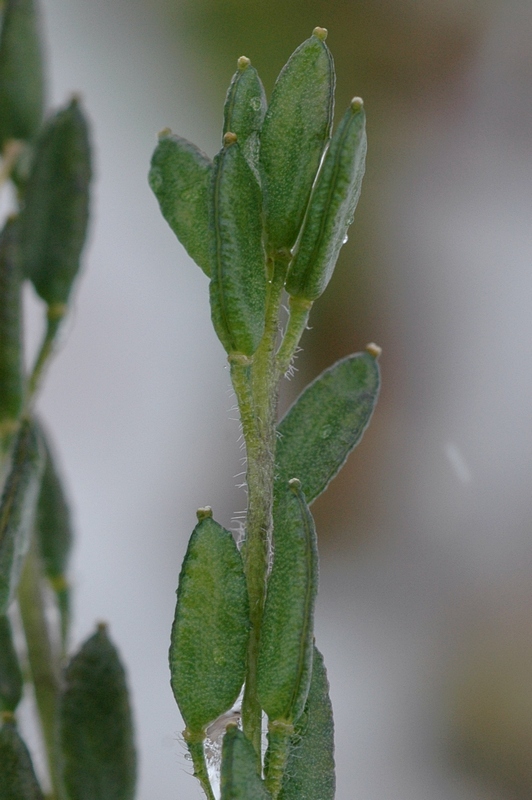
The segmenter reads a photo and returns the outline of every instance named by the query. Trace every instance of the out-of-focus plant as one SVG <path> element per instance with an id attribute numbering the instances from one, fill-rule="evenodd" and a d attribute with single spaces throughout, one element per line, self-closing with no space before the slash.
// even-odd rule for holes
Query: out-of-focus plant
<path id="1" fill-rule="evenodd" d="M 68 663 L 69 595 L 67 568 L 72 536 L 69 515 L 51 444 L 34 412 L 39 386 L 65 316 L 79 267 L 88 222 L 91 163 L 87 120 L 76 97 L 50 116 L 44 113 L 44 85 L 38 12 L 33 0 L 6 0 L 2 8 L 0 39 L 0 190 L 13 185 L 14 211 L 3 223 L 0 239 L 0 478 L 2 485 L 0 515 L 0 800 L 37 800 L 44 796 L 17 724 L 16 713 L 26 682 L 31 683 L 47 757 L 49 798 L 77 800 L 127 800 L 133 796 L 135 781 L 135 753 L 125 677 L 118 655 L 102 624 Z M 23 359 L 22 287 L 29 280 L 46 307 L 45 334 L 33 368 L 26 374 Z M 13 612 L 17 604 L 25 641 L 24 653 L 17 652 L 12 628 Z M 49 617 L 50 594 L 55 598 L 57 613 Z"/>
<path id="2" fill-rule="evenodd" d="M 189 141 L 163 129 L 151 162 L 150 182 L 163 214 L 185 248 L 210 279 L 211 315 L 214 329 L 227 354 L 246 447 L 248 507 L 240 543 L 213 519 L 210 507 L 200 509 L 180 574 L 170 652 L 171 685 L 186 726 L 184 735 L 197 776 L 209 800 L 215 798 L 210 757 L 222 735 L 220 779 L 222 800 L 266 798 L 325 800 L 334 798 L 333 720 L 323 659 L 314 642 L 313 619 L 318 583 L 317 538 L 309 505 L 322 493 L 359 440 L 371 417 L 379 389 L 378 347 L 374 345 L 333 365 L 306 388 L 281 421 L 277 419 L 278 388 L 293 360 L 313 306 L 327 286 L 354 215 L 360 191 L 366 155 L 365 116 L 361 98 L 354 98 L 332 135 L 335 75 L 324 28 L 318 28 L 292 55 L 277 79 L 269 105 L 257 72 L 246 57 L 240 57 L 225 103 L 222 148 L 212 161 Z M 263 759 L 262 714 L 268 717 L 267 746 Z M 285 298 L 289 308 L 288 319 L 282 325 Z"/>

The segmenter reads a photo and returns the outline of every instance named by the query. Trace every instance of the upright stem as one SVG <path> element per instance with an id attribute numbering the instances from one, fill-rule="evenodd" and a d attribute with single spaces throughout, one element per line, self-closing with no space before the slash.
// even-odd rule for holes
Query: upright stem
<path id="1" fill-rule="evenodd" d="M 31 407 L 40 384 L 43 373 L 49 359 L 52 354 L 58 331 L 67 309 L 66 305 L 58 304 L 57 305 L 49 306 L 47 314 L 47 326 L 43 340 L 36 360 L 28 382 L 26 401 L 26 409 Z"/>
<path id="2" fill-rule="evenodd" d="M 28 651 L 28 657 L 46 752 L 54 800 L 62 798 L 60 758 L 57 736 L 57 720 L 59 688 L 59 667 L 48 632 L 44 600 L 41 587 L 41 570 L 34 542 L 27 557 L 20 584 L 18 598 Z"/>
<path id="3" fill-rule="evenodd" d="M 251 363 L 231 359 L 231 375 L 239 406 L 246 447 L 248 500 L 245 544 L 243 550 L 243 555 L 249 595 L 251 627 L 246 680 L 242 711 L 244 732 L 255 748 L 259 773 L 261 765 L 262 712 L 257 696 L 257 667 L 259 638 L 264 602 L 272 528 L 272 512 L 275 448 L 275 423 L 278 390 L 275 362 L 279 312 L 286 268 L 286 261 L 275 262 L 269 294 L 264 335 Z"/>

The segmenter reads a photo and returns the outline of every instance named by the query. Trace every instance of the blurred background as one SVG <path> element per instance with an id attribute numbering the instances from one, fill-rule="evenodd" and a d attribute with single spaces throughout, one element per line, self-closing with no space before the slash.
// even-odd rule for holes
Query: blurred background
<path id="1" fill-rule="evenodd" d="M 322 551 L 316 637 L 327 662 L 336 720 L 339 800 L 523 800 L 532 796 L 532 426 L 530 397 L 532 386 L 532 6 L 528 0 L 94 0 L 42 0 L 52 108 L 79 91 L 92 121 L 96 171 L 90 241 L 64 345 L 50 369 L 39 407 L 54 437 L 71 499 L 78 537 L 72 565 L 75 596 L 74 644 L 89 636 L 97 620 L 106 619 L 127 667 L 133 695 L 140 759 L 139 800 L 201 797 L 181 742 L 182 724 L 169 687 L 167 652 L 178 574 L 197 506 L 212 504 L 216 518 L 228 527 L 247 501 L 234 476 L 241 471 L 238 431 L 224 354 L 209 323 L 207 279 L 186 255 L 161 216 L 145 179 L 158 131 L 167 125 L 212 155 L 219 149 L 223 100 L 238 57 L 245 54 L 259 70 L 269 95 L 282 64 L 316 25 L 327 27 L 338 74 L 337 111 L 340 116 L 353 94 L 364 96 L 368 120 L 368 168 L 356 219 L 327 293 L 315 307 L 297 364 L 297 377 L 283 387 L 282 408 L 324 367 L 373 340 L 382 346 L 383 394 L 370 428 L 341 475 L 314 507 Z M 28 350 L 36 347 L 42 310 L 27 294 Z"/>

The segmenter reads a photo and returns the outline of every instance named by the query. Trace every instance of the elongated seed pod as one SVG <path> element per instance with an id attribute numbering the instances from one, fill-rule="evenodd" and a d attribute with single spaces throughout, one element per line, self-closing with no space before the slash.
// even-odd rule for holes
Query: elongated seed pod
<path id="1" fill-rule="evenodd" d="M 0 615 L 5 614 L 17 588 L 25 555 L 29 546 L 42 468 L 42 453 L 34 425 L 26 419 L 22 424 L 14 444 L 11 468 L 7 478 L 0 504 Z"/>
<path id="2" fill-rule="evenodd" d="M 333 114 L 335 78 L 333 59 L 325 43 L 326 31 L 317 27 L 312 36 L 296 49 L 278 77 L 265 118 L 260 139 L 260 172 L 264 197 L 265 225 L 269 253 L 282 248 L 291 249 L 296 240 L 323 152 L 330 136 Z"/>
<path id="3" fill-rule="evenodd" d="M 42 427 L 39 425 L 39 433 L 45 454 L 44 465 L 35 519 L 35 533 L 44 572 L 56 596 L 61 619 L 62 641 L 66 643 L 70 614 L 69 587 L 66 573 L 73 539 L 73 534 L 69 509 L 60 477 L 56 468 L 54 456 Z"/>
<path id="4" fill-rule="evenodd" d="M 251 64 L 249 59 L 243 56 L 238 59 L 238 67 L 228 90 L 224 107 L 224 121 L 223 134 L 233 132 L 236 136 L 244 156 L 248 164 L 258 179 L 259 132 L 263 122 L 267 107 L 266 97 L 264 88 L 256 70 Z"/>
<path id="5" fill-rule="evenodd" d="M 0 151 L 8 139 L 30 140 L 36 134 L 41 123 L 44 105 L 44 86 L 42 57 L 37 10 L 35 0 L 5 0 L 2 16 L 2 26 L 0 34 Z"/>
<path id="6" fill-rule="evenodd" d="M 0 729 L 0 800 L 43 800 L 43 794 L 36 777 L 29 752 L 17 730 L 13 715 L 7 712 L 2 715 L 2 725 Z"/>
<path id="7" fill-rule="evenodd" d="M 244 681 L 249 630 L 249 614 L 247 590 L 241 557 L 231 533 L 213 520 L 210 510 L 199 514 L 200 519 L 191 536 L 180 574 L 175 615 L 171 636 L 170 659 L 171 683 L 174 694 L 189 733 L 203 736 L 206 726 L 230 708 L 236 700 Z"/>
<path id="8" fill-rule="evenodd" d="M 269 722 L 294 723 L 301 713 L 307 698 L 311 674 L 314 606 L 318 585 L 318 559 L 316 533 L 313 520 L 297 479 L 292 479 L 284 492 L 278 491 L 275 498 L 273 515 L 274 529 L 274 554 L 272 571 L 268 582 L 259 647 L 257 682 L 257 694 L 262 707 L 269 717 Z"/>
<path id="9" fill-rule="evenodd" d="M 16 230 L 16 222 L 13 217 L 6 224 L 0 236 L 0 451 L 6 449 L 10 436 L 14 430 L 21 411 L 23 398 L 23 380 L 21 310 L 21 299 L 22 279 L 17 255 L 18 249 Z"/>
<path id="10" fill-rule="evenodd" d="M 225 145 L 215 158 L 212 188 L 212 228 L 214 232 L 213 270 L 210 287 L 211 316 L 216 333 L 228 353 L 239 353 L 252 357 L 264 333 L 267 279 L 262 239 L 261 194 L 259 186 L 233 134 L 229 132 L 224 136 Z"/>
<path id="11" fill-rule="evenodd" d="M 185 139 L 173 134 L 168 130 L 163 130 L 159 136 L 159 142 L 152 156 L 149 178 L 149 183 L 159 203 L 162 214 L 189 255 L 210 278 L 212 272 L 212 232 L 209 225 L 209 198 L 212 175 L 212 161 L 197 147 Z"/>
<path id="12" fill-rule="evenodd" d="M 292 296 L 314 301 L 321 295 L 330 280 L 341 248 L 347 238 L 347 231 L 352 222 L 360 194 L 365 165 L 366 148 L 365 116 L 361 98 L 354 98 L 334 134 L 324 160 L 314 187 L 295 256 L 290 266 L 286 283 L 287 292 Z"/>
<path id="13" fill-rule="evenodd" d="M 25 205 L 22 213 L 20 238 L 23 270 L 26 277 L 30 278 L 37 292 L 49 306 L 61 307 L 66 304 L 78 270 L 87 228 L 89 208 L 89 184 L 91 175 L 90 152 L 87 123 L 77 100 L 73 99 L 67 107 L 61 110 L 48 121 L 37 142 L 33 167 L 25 191 Z"/>
<path id="14" fill-rule="evenodd" d="M 14 646 L 10 621 L 6 615 L 0 615 L 0 711 L 14 711 L 21 699 L 23 686 L 23 679 L 17 655 Z"/>
<path id="15" fill-rule="evenodd" d="M 131 800 L 134 795 L 136 775 L 136 756 L 134 747 L 132 718 L 125 675 L 118 653 L 108 636 L 104 625 L 100 625 L 96 633 L 87 640 L 70 662 L 65 673 L 65 683 L 60 702 L 60 737 L 64 761 L 64 782 L 69 800 Z"/>
<path id="16" fill-rule="evenodd" d="M 222 747 L 221 782 L 221 800 L 268 800 L 270 796 L 263 781 L 257 773 L 257 757 L 252 744 L 236 726 L 230 726 L 225 734 Z"/>
<path id="17" fill-rule="evenodd" d="M 334 800 L 335 792 L 334 735 L 334 728 L 327 676 L 322 655 L 314 645 L 312 676 L 309 692 L 304 711 L 296 724 L 279 800 Z"/>
<path id="18" fill-rule="evenodd" d="M 302 487 L 309 504 L 319 496 L 342 467 L 349 454 L 361 439 L 373 413 L 378 397 L 380 385 L 380 372 L 377 359 L 368 352 L 351 355 L 335 363 L 309 384 L 287 412 L 278 425 L 278 438 L 276 448 L 276 477 L 280 488 L 298 469 L 302 479 Z"/>

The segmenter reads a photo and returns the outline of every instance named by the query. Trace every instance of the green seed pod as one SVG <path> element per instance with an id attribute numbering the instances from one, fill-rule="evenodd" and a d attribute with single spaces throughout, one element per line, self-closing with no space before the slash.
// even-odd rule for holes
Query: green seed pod
<path id="1" fill-rule="evenodd" d="M 252 744 L 236 726 L 230 726 L 225 734 L 222 747 L 221 784 L 221 800 L 268 800 L 270 796 L 263 781 L 257 773 L 257 757 Z"/>
<path id="2" fill-rule="evenodd" d="M 64 761 L 64 782 L 69 800 L 131 800 L 134 795 L 136 775 L 136 757 L 134 745 L 132 719 L 125 674 L 116 649 L 109 639 L 104 625 L 100 625 L 96 633 L 86 641 L 67 666 L 59 713 L 60 737 Z"/>
<path id="3" fill-rule="evenodd" d="M 278 491 L 274 500 L 273 520 L 274 552 L 273 566 L 268 583 L 260 638 L 257 675 L 257 693 L 260 704 L 269 717 L 269 724 L 276 723 L 292 724 L 298 719 L 306 701 L 311 677 L 314 605 L 318 586 L 318 559 L 316 533 L 313 520 L 297 479 L 291 479 L 284 492 Z"/>
<path id="4" fill-rule="evenodd" d="M 167 128 L 159 136 L 159 142 L 152 156 L 149 178 L 149 183 L 159 203 L 163 216 L 191 258 L 198 264 L 209 278 L 212 273 L 212 232 L 209 225 L 209 201 L 212 176 L 212 161 L 192 143 L 172 133 Z"/>
<path id="5" fill-rule="evenodd" d="M 91 171 L 87 123 L 77 100 L 73 99 L 67 107 L 59 111 L 45 126 L 37 143 L 33 166 L 24 195 L 25 205 L 21 215 L 21 227 L 20 238 L 23 270 L 26 277 L 30 278 L 37 292 L 48 305 L 53 307 L 57 315 L 62 314 L 79 268 L 81 253 L 85 239 L 89 213 L 89 186 Z"/>
<path id="6" fill-rule="evenodd" d="M 6 0 L 4 4 L 0 37 L 0 151 L 9 139 L 29 140 L 37 133 L 42 119 L 44 104 L 44 86 L 42 58 L 36 4 L 33 0 Z"/>
<path id="7" fill-rule="evenodd" d="M 237 137 L 241 150 L 249 165 L 258 179 L 259 132 L 261 128 L 267 108 L 266 95 L 261 81 L 256 70 L 251 64 L 248 58 L 243 56 L 238 59 L 238 68 L 232 79 L 226 98 L 224 109 L 224 121 L 223 134 L 233 132 Z"/>
<path id="8" fill-rule="evenodd" d="M 264 198 L 265 222 L 269 251 L 292 248 L 299 232 L 322 155 L 330 136 L 333 115 L 335 75 L 332 57 L 325 43 L 326 30 L 317 27 L 312 36 L 294 52 L 278 77 L 265 118 L 261 134 L 260 155 L 260 168 Z"/>
<path id="9" fill-rule="evenodd" d="M 180 574 L 175 615 L 172 631 L 170 653 L 171 685 L 188 732 L 197 737 L 203 737 L 206 726 L 230 708 L 236 700 L 244 681 L 249 630 L 249 614 L 247 589 L 241 557 L 231 534 L 212 519 L 212 512 L 208 509 L 198 513 L 199 521 L 191 536 Z"/>
<path id="10" fill-rule="evenodd" d="M 305 710 L 296 724 L 279 800 L 334 800 L 335 792 L 334 735 L 334 726 L 326 671 L 321 653 L 314 646 L 312 677 Z"/>
<path id="11" fill-rule="evenodd" d="M 6 712 L 2 716 L 2 725 L 0 729 L 0 800 L 43 800 L 43 794 L 36 777 L 29 752 L 18 732 L 15 724 L 13 715 Z"/>
<path id="12" fill-rule="evenodd" d="M 21 298 L 22 282 L 18 259 L 18 249 L 15 218 L 11 218 L 6 224 L 0 236 L 0 452 L 7 449 L 10 438 L 16 428 L 23 401 L 23 372 L 21 314 Z"/>
<path id="13" fill-rule="evenodd" d="M 34 425 L 26 419 L 22 424 L 14 444 L 12 461 L 0 504 L 0 614 L 5 614 L 18 586 L 24 559 L 29 547 L 42 467 L 42 454 Z"/>
<path id="14" fill-rule="evenodd" d="M 0 619 L 0 711 L 14 711 L 21 699 L 23 687 L 23 679 L 16 651 L 14 646 L 10 621 L 7 616 L 1 614 Z"/>
<path id="15" fill-rule="evenodd" d="M 232 132 L 224 135 L 225 146 L 215 158 L 212 188 L 212 226 L 214 233 L 213 271 L 210 287 L 211 315 L 215 331 L 227 352 L 252 356 L 262 338 L 265 322 L 267 278 L 262 240 L 261 193 L 258 184 Z"/>
<path id="16" fill-rule="evenodd" d="M 45 454 L 44 470 L 42 476 L 35 521 L 35 532 L 44 572 L 56 596 L 61 617 L 62 639 L 66 642 L 69 620 L 69 588 L 66 574 L 73 536 L 70 513 L 63 489 L 61 480 L 55 465 L 53 454 L 41 426 L 39 431 Z"/>
<path id="17" fill-rule="evenodd" d="M 354 98 L 334 134 L 314 187 L 295 256 L 290 266 L 286 283 L 287 292 L 292 296 L 314 301 L 322 294 L 332 275 L 341 247 L 347 239 L 347 231 L 352 222 L 360 194 L 365 165 L 366 148 L 365 115 L 361 98 Z"/>
<path id="18" fill-rule="evenodd" d="M 308 386 L 297 399 L 278 425 L 278 438 L 276 448 L 276 472 L 277 482 L 280 487 L 296 472 L 301 475 L 302 487 L 308 502 L 312 503 L 324 490 L 330 481 L 340 470 L 352 449 L 357 445 L 369 423 L 378 398 L 380 383 L 380 370 L 375 355 L 371 355 L 369 351 L 348 356 L 327 369 Z"/>

